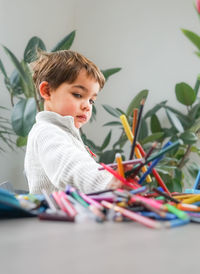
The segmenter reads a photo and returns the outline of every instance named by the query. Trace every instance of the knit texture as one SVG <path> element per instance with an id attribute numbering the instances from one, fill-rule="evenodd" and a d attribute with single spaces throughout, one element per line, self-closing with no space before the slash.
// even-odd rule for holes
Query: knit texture
<path id="1" fill-rule="evenodd" d="M 30 132 L 28 138 L 24 165 L 30 193 L 35 194 L 40 194 L 42 189 L 44 189 L 49 193 L 60 190 L 65 190 L 67 185 L 70 185 L 75 187 L 82 192 L 87 193 L 105 189 L 113 178 L 111 174 L 106 171 L 99 171 L 98 169 L 100 166 L 91 156 L 88 152 L 80 136 L 79 131 L 74 125 L 74 119 L 70 116 L 62 116 L 56 113 L 47 111 L 42 111 L 37 114 L 36 118 L 36 122 Z"/>

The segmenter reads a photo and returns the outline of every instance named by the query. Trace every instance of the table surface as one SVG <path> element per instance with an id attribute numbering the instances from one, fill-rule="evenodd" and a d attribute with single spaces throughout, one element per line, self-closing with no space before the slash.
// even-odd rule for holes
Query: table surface
<path id="1" fill-rule="evenodd" d="M 63 273 L 85 273 L 89 274 L 108 273 L 128 273 L 141 274 L 145 273 L 160 274 L 179 273 L 183 274 L 188 273 L 195 274 L 200 272 L 199 256 L 199 252 L 198 248 L 200 235 L 200 225 L 192 223 L 184 226 L 171 229 L 166 229 L 156 230 L 147 228 L 137 223 L 132 222 L 118 223 L 111 222 L 97 223 L 90 221 L 79 223 L 71 223 L 51 221 L 41 221 L 36 218 L 21 219 L 0 220 L 0 269 L 2 274 L 22 273 L 41 273 L 48 274 L 54 273 L 58 274 Z"/>

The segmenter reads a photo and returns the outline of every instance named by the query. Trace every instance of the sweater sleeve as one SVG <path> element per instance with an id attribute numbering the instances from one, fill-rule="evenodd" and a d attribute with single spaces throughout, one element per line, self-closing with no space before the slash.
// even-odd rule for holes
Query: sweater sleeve
<path id="1" fill-rule="evenodd" d="M 113 178 L 111 174 L 106 171 L 99 171 L 98 169 L 100 166 L 89 154 L 80 140 L 79 140 L 69 133 L 69 134 L 55 127 L 44 128 L 38 131 L 35 139 L 35 143 L 38 155 L 39 160 L 41 165 L 49 179 L 54 186 L 59 189 L 65 189 L 68 184 L 73 186 L 85 193 L 101 190 L 105 189 Z"/>

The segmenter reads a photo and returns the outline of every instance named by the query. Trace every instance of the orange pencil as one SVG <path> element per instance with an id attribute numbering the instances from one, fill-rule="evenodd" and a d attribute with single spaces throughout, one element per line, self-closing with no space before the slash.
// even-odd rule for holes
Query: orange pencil
<path id="1" fill-rule="evenodd" d="M 122 158 L 120 153 L 116 153 L 115 157 L 117 164 L 118 169 L 117 170 L 119 174 L 123 177 L 125 177 L 124 172 L 124 168 L 122 162 Z"/>

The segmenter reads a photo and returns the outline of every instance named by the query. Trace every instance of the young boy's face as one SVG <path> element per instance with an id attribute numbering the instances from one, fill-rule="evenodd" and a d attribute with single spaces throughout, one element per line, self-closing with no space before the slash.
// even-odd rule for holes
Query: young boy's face
<path id="1" fill-rule="evenodd" d="M 48 94 L 43 94 L 42 87 L 42 83 L 48 83 L 43 81 L 40 86 L 40 91 L 42 96 L 45 100 L 45 110 L 52 111 L 57 113 L 63 116 L 70 116 L 74 117 L 75 128 L 79 128 L 88 122 L 91 117 L 92 113 L 92 106 L 95 101 L 100 88 L 99 84 L 94 78 L 88 77 L 85 70 L 82 70 L 76 80 L 71 84 L 66 82 L 62 83 L 59 87 L 53 90 L 51 88 Z"/>

